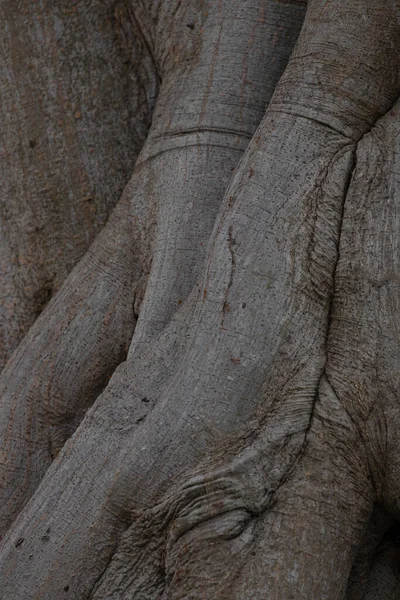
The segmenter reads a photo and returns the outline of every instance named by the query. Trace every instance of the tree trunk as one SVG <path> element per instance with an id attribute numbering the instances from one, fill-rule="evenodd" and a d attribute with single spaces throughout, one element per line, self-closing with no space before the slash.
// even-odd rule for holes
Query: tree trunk
<path id="1" fill-rule="evenodd" d="M 132 42 L 146 74 L 135 81 L 135 99 L 161 82 L 149 132 L 121 201 L 103 231 L 39 318 L 5 368 L 1 380 L 1 452 L 4 484 L 1 494 L 2 545 L 0 570 L 3 600 L 68 598 L 165 600 L 219 598 L 248 600 L 395 598 L 398 591 L 396 521 L 398 515 L 397 400 L 399 319 L 398 232 L 400 225 L 398 172 L 400 112 L 400 29 L 396 4 L 390 0 L 310 0 L 302 31 L 281 80 L 270 98 L 298 35 L 305 8 L 304 2 L 269 0 L 135 3 L 130 16 Z M 138 129 L 144 132 L 152 101 L 138 115 Z"/>
<path id="2" fill-rule="evenodd" d="M 0 370 L 32 324 L 101 229 L 120 196 L 147 134 L 158 86 L 158 78 L 149 52 L 141 36 L 129 5 L 121 1 L 104 3 L 98 0 L 74 3 L 64 0 L 52 8 L 44 1 L 36 2 L 3 0 L 0 9 L 2 28 L 2 75 L 1 86 L 2 118 L 0 128 L 1 145 L 0 260 L 1 284 L 0 309 Z"/>

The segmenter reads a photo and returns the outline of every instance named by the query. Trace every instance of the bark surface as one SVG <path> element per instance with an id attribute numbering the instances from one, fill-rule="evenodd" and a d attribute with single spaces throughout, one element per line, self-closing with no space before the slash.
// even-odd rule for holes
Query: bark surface
<path id="1" fill-rule="evenodd" d="M 271 94 L 291 52 L 304 15 L 305 3 L 269 0 L 136 4 L 133 21 L 154 68 L 153 81 L 162 81 L 149 134 L 118 207 L 102 233 L 35 324 L 2 374 L 1 463 L 4 470 L 1 515 L 5 537 L 0 550 L 0 575 L 4 600 L 71 598 L 164 600 L 221 598 L 246 600 L 299 598 L 393 600 L 398 592 L 397 573 L 398 465 L 398 282 L 400 71 L 398 6 L 390 0 L 310 0 L 301 34 L 270 102 Z"/>
<path id="2" fill-rule="evenodd" d="M 0 294 L 0 368 L 4 365 L 32 324 L 100 231 L 130 177 L 135 161 L 147 135 L 158 87 L 158 77 L 151 56 L 135 20 L 132 7 L 123 1 L 107 2 L 96 0 L 74 2 L 63 0 L 54 7 L 41 0 L 37 2 L 4 0 L 0 5 L 1 34 L 1 96 L 2 116 L 0 128 L 1 149 L 0 254 L 1 289 Z"/>

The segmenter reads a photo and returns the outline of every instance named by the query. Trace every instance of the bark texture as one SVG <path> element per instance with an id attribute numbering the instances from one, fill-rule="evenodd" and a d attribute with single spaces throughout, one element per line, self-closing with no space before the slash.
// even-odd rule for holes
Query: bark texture
<path id="1" fill-rule="evenodd" d="M 89 253 L 70 276 L 55 302 L 31 330 L 3 375 L 1 435 L 3 453 L 2 532 L 6 529 L 31 495 L 50 463 L 123 357 L 150 273 L 149 291 L 141 309 L 140 327 L 136 330 L 130 352 L 134 365 L 138 359 L 134 350 L 145 338 L 148 344 L 185 299 L 198 277 L 213 224 L 227 184 L 244 148 L 255 129 L 289 56 L 301 24 L 304 7 L 250 2 L 246 4 L 217 5 L 208 12 L 196 3 L 181 15 L 172 4 L 166 11 L 148 15 L 138 8 L 137 18 L 156 64 L 160 63 L 164 54 L 168 59 L 162 70 L 163 80 L 149 136 L 117 212 Z M 168 19 L 171 24 L 180 24 L 174 36 L 163 39 L 164 26 Z M 152 40 L 154 23 L 162 23 L 156 44 Z M 233 63 L 229 74 L 222 68 L 230 56 Z M 187 54 L 174 58 L 175 46 Z M 218 72 L 215 65 L 217 53 L 222 55 Z M 73 315 L 64 313 L 64 306 L 72 307 Z M 158 281 L 155 294 L 152 281 Z M 280 24 L 279 36 L 274 34 Z M 40 337 L 42 343 L 32 342 Z M 27 376 L 21 380 L 21 371 Z"/>
<path id="2" fill-rule="evenodd" d="M 0 202 L 0 369 L 101 229 L 129 179 L 136 159 L 146 137 L 158 88 L 158 76 L 151 56 L 134 18 L 132 7 L 127 2 L 79 1 L 62 0 L 53 5 L 41 0 L 36 2 L 4 0 L 0 5 L 1 32 L 1 98 L 2 116 L 0 128 L 1 183 Z"/>
<path id="3" fill-rule="evenodd" d="M 215 2 L 136 3 L 133 17 L 162 83 L 148 137 L 122 199 L 105 229 L 31 330 L 2 375 L 2 449 L 5 484 L 1 507 L 5 536 L 0 551 L 3 600 L 71 598 L 105 600 L 251 599 L 394 600 L 398 591 L 396 522 L 399 518 L 398 400 L 399 278 L 399 152 L 400 32 L 397 3 L 387 0 L 310 0 L 300 37 L 266 111 L 262 116 L 298 33 L 305 7 L 301 2 L 219 0 Z M 75 433 L 66 440 L 85 414 Z"/>

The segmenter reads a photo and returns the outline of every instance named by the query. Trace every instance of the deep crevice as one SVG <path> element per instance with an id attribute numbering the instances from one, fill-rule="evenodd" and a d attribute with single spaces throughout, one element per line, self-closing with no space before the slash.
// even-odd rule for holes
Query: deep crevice
<path id="1" fill-rule="evenodd" d="M 108 568 L 118 548 L 118 544 L 116 544 L 107 561 L 104 568 L 94 582 L 88 596 L 88 600 L 92 600 L 100 584 L 102 579 Z"/>
<path id="2" fill-rule="evenodd" d="M 309 422 L 304 433 L 304 440 L 298 452 L 289 469 L 280 482 L 283 484 L 286 481 L 298 460 L 304 455 L 307 447 L 308 437 L 314 420 L 316 403 L 319 401 L 319 390 L 321 382 L 324 376 L 329 381 L 326 375 L 327 349 L 332 318 L 333 308 L 333 302 L 335 294 L 335 281 L 337 268 L 340 258 L 340 244 L 346 199 L 356 166 L 357 146 L 352 153 L 352 163 L 345 183 L 341 208 L 341 212 L 339 220 L 338 235 L 335 264 L 333 269 L 332 280 L 326 323 L 325 337 L 323 345 L 325 353 L 325 364 L 323 368 L 316 388 L 316 392 L 311 405 Z"/>

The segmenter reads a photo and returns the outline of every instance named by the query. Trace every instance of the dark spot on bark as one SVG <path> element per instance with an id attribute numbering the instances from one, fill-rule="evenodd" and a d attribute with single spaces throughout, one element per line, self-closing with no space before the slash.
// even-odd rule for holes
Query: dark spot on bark
<path id="1" fill-rule="evenodd" d="M 22 537 L 18 539 L 15 545 L 16 548 L 20 547 L 23 543 L 24 541 L 24 537 L 23 539 Z"/>
<path id="2" fill-rule="evenodd" d="M 45 544 L 47 542 L 50 541 L 50 536 L 46 534 L 47 535 L 43 535 L 41 539 Z"/>
<path id="3" fill-rule="evenodd" d="M 195 26 L 195 24 L 193 23 L 188 23 L 187 26 L 189 29 L 194 30 Z"/>
<path id="4" fill-rule="evenodd" d="M 139 418 L 135 421 L 136 423 L 137 424 L 138 424 L 145 420 L 146 416 L 143 416 Z"/>
<path id="5" fill-rule="evenodd" d="M 35 148 L 37 142 L 35 141 L 37 140 L 29 140 L 29 146 L 31 149 Z"/>
<path id="6" fill-rule="evenodd" d="M 242 304 L 242 309 L 246 308 L 246 304 L 244 301 Z"/>
<path id="7" fill-rule="evenodd" d="M 150 401 L 147 397 L 143 397 L 141 401 L 145 403 L 151 402 Z"/>
<path id="8" fill-rule="evenodd" d="M 47 535 L 48 533 L 49 535 L 51 531 L 51 527 L 47 527 L 49 528 L 46 530 Z"/>
<path id="9" fill-rule="evenodd" d="M 67 585 L 63 588 L 64 592 L 68 592 L 69 590 L 69 585 Z"/>
<path id="10" fill-rule="evenodd" d="M 390 539 L 394 546 L 399 547 L 400 547 L 400 522 L 396 522 L 390 529 L 388 533 L 389 533 L 389 535 Z"/>

